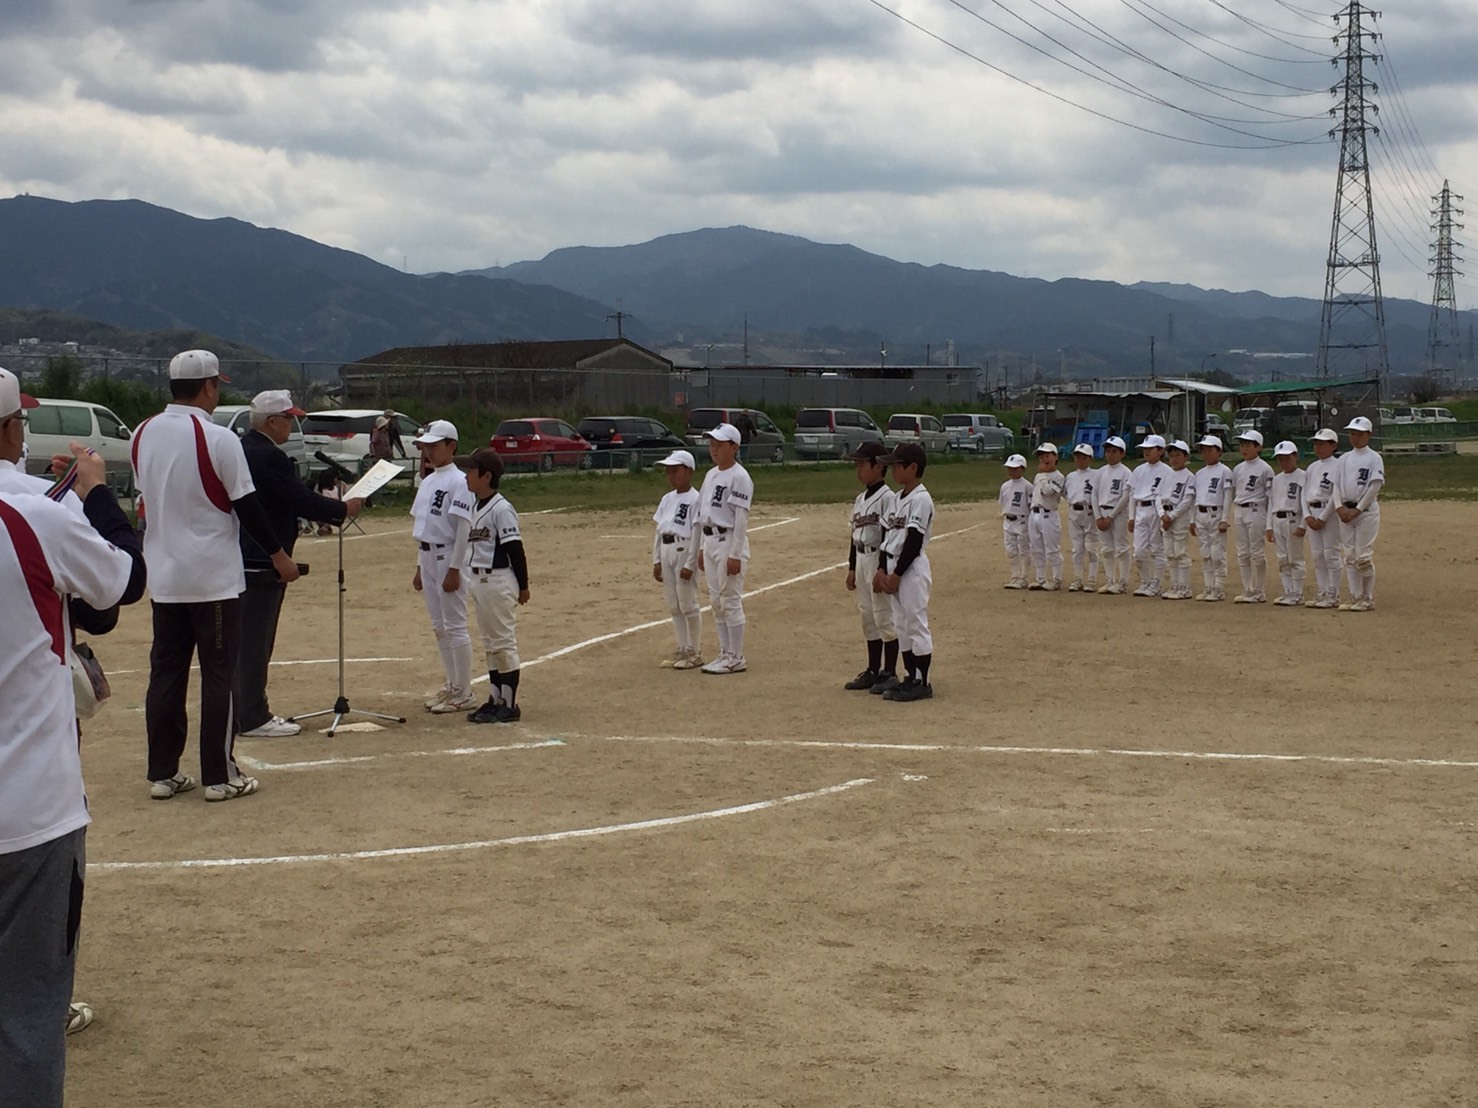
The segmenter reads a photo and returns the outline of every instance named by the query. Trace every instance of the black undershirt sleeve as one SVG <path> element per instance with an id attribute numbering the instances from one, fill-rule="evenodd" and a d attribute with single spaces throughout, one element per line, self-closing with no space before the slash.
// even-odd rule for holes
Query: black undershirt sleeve
<path id="1" fill-rule="evenodd" d="M 514 572 L 520 591 L 526 591 L 529 586 L 528 570 L 525 550 L 521 540 L 511 540 L 499 544 L 502 551 L 507 555 L 510 567 Z"/>
<path id="2" fill-rule="evenodd" d="M 848 566 L 849 572 L 855 571 L 857 554 L 855 545 L 849 540 Z"/>
<path id="3" fill-rule="evenodd" d="M 232 502 L 234 508 L 242 525 L 248 534 L 270 558 L 283 550 L 281 544 L 275 535 L 270 519 L 260 501 L 258 494 L 254 491 L 239 499 Z"/>
<path id="4" fill-rule="evenodd" d="M 903 546 L 898 556 L 897 564 L 893 572 L 901 576 L 910 566 L 922 551 L 924 538 L 923 533 L 911 528 L 907 532 Z"/>

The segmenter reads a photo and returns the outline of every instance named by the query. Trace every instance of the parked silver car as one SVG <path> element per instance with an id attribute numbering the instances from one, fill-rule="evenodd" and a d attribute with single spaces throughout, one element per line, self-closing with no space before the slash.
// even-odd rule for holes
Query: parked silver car
<path id="1" fill-rule="evenodd" d="M 815 458 L 830 457 L 841 458 L 865 442 L 883 443 L 884 434 L 867 413 L 856 408 L 803 408 L 796 414 L 794 448 L 797 456 Z"/>
<path id="2" fill-rule="evenodd" d="M 957 451 L 966 451 L 980 454 L 993 453 L 1005 455 L 1012 451 L 1014 444 L 1014 435 L 1010 428 L 1002 425 L 996 415 L 976 413 L 956 413 L 943 415 L 941 421 L 948 434 L 950 448 Z"/>
<path id="3" fill-rule="evenodd" d="M 920 413 L 901 413 L 890 416 L 884 442 L 892 448 L 909 442 L 920 445 L 926 453 L 946 453 L 950 447 L 949 435 L 938 417 Z"/>

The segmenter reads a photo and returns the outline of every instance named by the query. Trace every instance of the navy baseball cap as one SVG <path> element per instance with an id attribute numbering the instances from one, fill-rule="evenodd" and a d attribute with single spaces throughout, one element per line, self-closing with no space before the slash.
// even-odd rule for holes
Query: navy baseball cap
<path id="1" fill-rule="evenodd" d="M 926 465 L 927 459 L 926 454 L 922 447 L 913 443 L 903 443 L 896 447 L 892 452 L 881 457 L 879 461 L 885 464 L 917 464 L 921 469 Z"/>
<path id="2" fill-rule="evenodd" d="M 845 460 L 855 462 L 867 461 L 871 462 L 880 461 L 889 453 L 883 443 L 868 441 L 862 443 L 853 451 L 845 455 Z"/>

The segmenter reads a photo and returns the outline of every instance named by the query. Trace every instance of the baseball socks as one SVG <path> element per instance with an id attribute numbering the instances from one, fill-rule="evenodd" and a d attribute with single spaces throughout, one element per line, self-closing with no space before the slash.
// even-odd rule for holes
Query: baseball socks
<path id="1" fill-rule="evenodd" d="M 743 659 L 743 641 L 746 624 L 741 623 L 737 624 L 730 624 L 728 630 L 729 634 L 730 652 L 731 657 L 738 659 Z"/>
<path id="2" fill-rule="evenodd" d="M 701 650 L 701 613 L 695 610 L 692 614 L 686 617 L 688 646 L 692 656 L 697 657 Z"/>
<path id="3" fill-rule="evenodd" d="M 868 670 L 876 674 L 881 672 L 884 645 L 882 639 L 870 639 L 866 641 L 868 656 Z"/>
<path id="4" fill-rule="evenodd" d="M 880 672 L 885 676 L 891 675 L 896 676 L 899 653 L 899 643 L 896 639 L 883 641 L 883 663 Z"/>
<path id="5" fill-rule="evenodd" d="M 472 659 L 472 647 L 470 642 L 449 646 L 452 667 L 449 671 L 451 684 L 458 694 L 465 697 L 470 695 L 471 689 Z"/>

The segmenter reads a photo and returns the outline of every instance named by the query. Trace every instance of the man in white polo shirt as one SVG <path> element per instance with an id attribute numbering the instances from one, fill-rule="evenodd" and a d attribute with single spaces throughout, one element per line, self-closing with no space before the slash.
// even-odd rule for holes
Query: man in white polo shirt
<path id="1" fill-rule="evenodd" d="M 274 535 L 270 520 L 257 498 L 241 443 L 233 432 L 209 418 L 219 400 L 221 379 L 217 356 L 201 349 L 177 354 L 170 364 L 171 404 L 138 427 L 131 443 L 136 484 L 149 509 L 144 547 L 153 606 L 153 639 L 146 707 L 151 797 L 162 801 L 194 788 L 196 780 L 178 769 L 187 738 L 186 700 L 192 656 L 198 656 L 201 678 L 200 758 L 206 801 L 224 801 L 253 794 L 258 780 L 241 775 L 232 756 L 236 729 L 233 684 L 241 635 L 241 598 L 246 585 L 238 536 L 244 524 L 284 583 L 297 579 L 296 566 Z"/>
<path id="2" fill-rule="evenodd" d="M 0 700 L 7 718 L 0 732 L 0 1099 L 8 1106 L 60 1106 L 63 1102 L 65 1041 L 82 904 L 85 828 L 89 820 L 83 788 L 69 653 L 70 633 L 66 598 L 74 595 L 99 611 L 139 599 L 144 589 L 143 566 L 109 543 L 84 518 L 42 496 L 0 492 Z M 19 394 L 0 382 L 0 433 L 19 417 Z M 102 479 L 102 465 L 85 468 L 77 486 L 85 496 Z"/>

